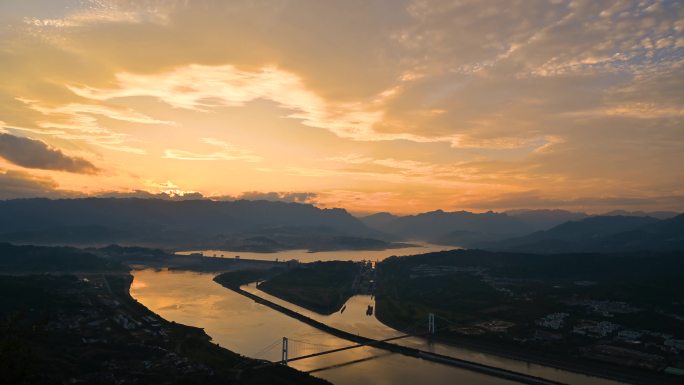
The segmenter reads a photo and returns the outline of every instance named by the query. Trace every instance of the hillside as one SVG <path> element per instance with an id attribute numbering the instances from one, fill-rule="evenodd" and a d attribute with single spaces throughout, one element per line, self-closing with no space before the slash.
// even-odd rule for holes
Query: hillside
<path id="1" fill-rule="evenodd" d="M 534 231 L 538 231 L 547 230 L 553 227 L 569 221 L 575 221 L 587 218 L 589 215 L 582 212 L 573 212 L 565 210 L 553 209 L 555 210 L 543 209 L 538 210 L 516 210 L 506 211 L 505 213 L 522 221 L 530 227 Z"/>
<path id="2" fill-rule="evenodd" d="M 117 261 L 109 260 L 97 257 L 91 253 L 74 248 L 66 247 L 17 246 L 5 243 L 0 243 L 0 273 L 32 273 L 55 272 L 88 272 L 127 273 L 129 269 Z"/>
<path id="3" fill-rule="evenodd" d="M 682 367 L 682 349 L 671 348 L 675 342 L 684 338 L 683 304 L 680 297 L 684 289 L 684 261 L 679 253 L 569 253 L 553 255 L 493 252 L 478 250 L 454 250 L 419 255 L 387 258 L 377 265 L 376 315 L 382 322 L 400 330 L 423 324 L 429 313 L 436 314 L 437 340 L 528 361 L 611 377 L 623 383 L 644 384 L 680 384 L 682 379 L 663 373 L 666 367 Z"/>
<path id="4" fill-rule="evenodd" d="M 355 248 L 367 246 L 376 249 L 392 246 L 376 238 L 383 236 L 378 231 L 370 229 L 343 209 L 322 209 L 306 204 L 263 201 L 218 201 L 204 200 L 172 201 L 157 199 L 144 199 L 89 198 L 59 200 L 31 199 L 0 201 L 0 241 L 39 244 L 93 246 L 115 243 L 126 245 L 136 245 L 173 248 L 225 248 L 236 246 L 239 250 L 276 251 L 285 248 L 307 248 L 312 244 L 318 249 L 336 249 Z"/>
<path id="5" fill-rule="evenodd" d="M 546 230 L 569 221 L 581 220 L 590 217 L 586 213 L 561 210 L 537 209 L 539 210 L 513 210 L 500 213 L 493 212 L 475 213 L 466 211 L 446 212 L 441 210 L 405 216 L 396 216 L 389 213 L 378 213 L 359 218 L 367 226 L 399 239 L 420 240 L 438 244 L 467 247 L 472 247 L 487 242 L 491 242 L 509 238 L 527 235 L 534 232 Z"/>
<path id="6" fill-rule="evenodd" d="M 376 214 L 362 219 L 367 225 L 385 233 L 407 240 L 421 240 L 439 244 L 459 246 L 468 246 L 477 242 L 505 238 L 530 233 L 533 229 L 522 221 L 503 213 L 488 212 L 484 213 L 473 213 L 465 211 L 449 212 L 438 210 L 419 214 L 393 218 L 388 214 Z"/>
<path id="7" fill-rule="evenodd" d="M 484 249 L 548 253 L 571 252 L 603 252 L 642 251 L 646 250 L 657 251 L 667 251 L 684 250 L 684 215 L 680 215 L 670 219 L 660 220 L 650 217 L 618 216 L 605 216 L 593 217 L 578 221 L 571 221 L 555 227 L 549 230 L 537 232 L 526 236 L 509 239 L 497 242 L 483 243 L 478 245 Z"/>
<path id="8" fill-rule="evenodd" d="M 76 249 L 0 245 L 0 374 L 0 384 L 228 384 L 325 384 L 329 383 L 283 365 L 264 365 L 264 361 L 251 359 L 220 347 L 201 329 L 167 321 L 149 310 L 130 296 L 129 291 L 133 278 L 124 266 Z"/>

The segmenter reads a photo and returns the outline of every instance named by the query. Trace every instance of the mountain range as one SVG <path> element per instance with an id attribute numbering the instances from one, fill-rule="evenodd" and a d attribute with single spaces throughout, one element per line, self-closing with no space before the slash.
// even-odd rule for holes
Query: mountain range
<path id="1" fill-rule="evenodd" d="M 540 231 L 524 236 L 495 242 L 483 243 L 475 246 L 485 249 L 503 251 L 544 253 L 591 252 L 628 252 L 651 251 L 684 251 L 684 213 L 672 218 L 661 220 L 652 217 L 618 216 L 605 216 L 591 217 L 578 221 L 571 221 L 554 227 L 546 231 Z"/>
<path id="2" fill-rule="evenodd" d="M 478 242 L 523 235 L 532 232 L 534 228 L 523 221 L 503 213 L 486 212 L 481 214 L 464 211 L 452 212 L 437 210 L 424 213 L 399 217 L 385 213 L 381 213 L 361 218 L 365 224 L 378 230 L 401 239 L 417 240 L 446 245 L 465 246 Z"/>
<path id="3" fill-rule="evenodd" d="M 369 248 L 373 249 L 393 247 L 382 239 L 382 235 L 379 231 L 371 229 L 342 209 L 322 209 L 306 204 L 265 201 L 222 201 L 200 200 L 173 201 L 157 199 L 116 198 L 54 199 L 27 199 L 0 201 L 0 241 L 23 243 L 89 246 L 113 243 L 170 248 L 224 248 L 239 251 L 276 251 L 284 249 L 313 248 L 320 250 Z"/>
<path id="4" fill-rule="evenodd" d="M 272 252 L 291 249 L 307 249 L 311 251 L 340 250 L 376 250 L 405 246 L 400 241 L 416 240 L 451 246 L 497 250 L 543 253 L 632 251 L 639 250 L 684 250 L 684 216 L 668 212 L 643 213 L 617 212 L 599 216 L 561 210 L 524 210 L 476 213 L 464 211 L 448 212 L 441 210 L 405 216 L 382 213 L 356 218 L 343 209 L 322 209 L 309 204 L 268 201 L 250 201 L 174 200 L 130 198 L 83 198 L 79 199 L 24 199 L 0 201 L 0 241 L 22 244 L 65 245 L 77 246 L 132 245 L 170 249 L 218 249 L 240 251 Z"/>
<path id="5" fill-rule="evenodd" d="M 467 247 L 478 247 L 502 249 L 514 248 L 523 244 L 540 242 L 536 237 L 548 237 L 543 240 L 555 239 L 556 235 L 565 234 L 556 240 L 564 242 L 579 241 L 583 236 L 590 237 L 613 234 L 633 229 L 638 225 L 656 222 L 661 219 L 672 218 L 678 214 L 673 212 L 657 212 L 651 213 L 618 211 L 596 216 L 585 213 L 557 210 L 517 210 L 498 213 L 493 212 L 477 213 L 464 211 L 448 212 L 440 210 L 413 215 L 398 216 L 383 212 L 359 218 L 368 226 L 401 240 L 417 240 L 444 245 Z M 537 234 L 541 232 L 546 235 Z"/>

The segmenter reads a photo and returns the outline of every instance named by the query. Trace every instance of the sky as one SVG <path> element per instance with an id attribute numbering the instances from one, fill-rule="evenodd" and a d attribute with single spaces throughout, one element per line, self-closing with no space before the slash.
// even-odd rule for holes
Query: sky
<path id="1" fill-rule="evenodd" d="M 205 0 L 0 0 L 0 199 L 35 197 L 123 196 L 285 200 L 365 212 L 388 211 L 403 214 L 439 209 L 473 211 L 549 208 L 602 212 L 615 209 L 684 211 L 684 1 L 513 0 L 509 1 L 342 0 L 338 1 L 305 0 L 233 1 Z"/>

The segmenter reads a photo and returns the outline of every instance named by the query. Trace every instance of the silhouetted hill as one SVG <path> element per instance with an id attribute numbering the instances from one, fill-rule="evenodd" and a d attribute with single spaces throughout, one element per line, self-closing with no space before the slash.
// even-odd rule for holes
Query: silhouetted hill
<path id="1" fill-rule="evenodd" d="M 660 220 L 650 217 L 616 216 L 606 216 L 592 217 L 579 221 L 568 222 L 547 231 L 536 232 L 527 236 L 509 239 L 488 244 L 484 243 L 479 246 L 487 249 L 547 253 L 574 252 L 608 252 L 648 250 L 657 251 L 663 251 L 684 250 L 684 214 L 670 219 Z"/>
<path id="2" fill-rule="evenodd" d="M 615 216 L 619 215 L 626 216 L 643 216 L 641 217 L 647 216 L 659 219 L 669 219 L 679 215 L 679 213 L 670 211 L 655 211 L 651 212 L 637 211 L 614 210 L 600 215 L 602 216 Z"/>
<path id="3" fill-rule="evenodd" d="M 120 384 L 236 384 L 264 385 L 269 384 L 330 384 L 284 365 L 264 365 L 264 361 L 248 358 L 220 347 L 201 329 L 167 321 L 149 310 L 129 295 L 133 278 L 126 267 L 111 259 L 104 259 L 75 248 L 59 247 L 16 246 L 0 243 L 0 384 Z M 113 246 L 106 249 L 111 252 L 137 254 L 145 249 L 124 249 Z M 163 252 L 149 250 L 153 255 Z"/>
<path id="4" fill-rule="evenodd" d="M 639 227 L 633 230 L 622 232 L 605 237 L 598 241 L 605 249 L 610 250 L 628 251 L 631 250 L 684 251 L 684 213 L 672 218 Z"/>
<path id="5" fill-rule="evenodd" d="M 486 242 L 491 242 L 517 236 L 526 235 L 536 231 L 547 230 L 555 226 L 569 221 L 583 219 L 590 216 L 586 213 L 561 210 L 514 210 L 501 213 L 490 212 L 482 213 L 474 213 L 465 211 L 453 212 L 445 212 L 440 210 L 408 216 L 396 216 L 389 213 L 379 213 L 359 218 L 363 222 L 369 227 L 401 239 L 416 239 L 439 244 L 468 247 Z"/>
<path id="6" fill-rule="evenodd" d="M 118 262 L 101 258 L 89 253 L 75 248 L 67 247 L 18 246 L 0 242 L 0 273 L 15 273 L 19 272 L 26 273 L 67 272 L 127 272 L 128 268 Z"/>
<path id="7" fill-rule="evenodd" d="M 506 238 L 531 232 L 530 227 L 520 220 L 506 214 L 490 212 L 484 213 L 473 213 L 465 211 L 449 212 L 438 210 L 435 211 L 391 219 L 389 215 L 379 214 L 370 220 L 365 219 L 365 223 L 383 232 L 408 240 L 421 240 L 446 245 L 467 246 L 477 242 Z"/>
<path id="8" fill-rule="evenodd" d="M 369 227 L 376 229 L 381 229 L 383 228 L 393 221 L 400 217 L 387 212 L 382 212 L 370 215 L 357 218 Z"/>
<path id="9" fill-rule="evenodd" d="M 112 243 L 168 247 L 218 247 L 244 239 L 259 236 L 287 235 L 288 243 L 295 247 L 303 241 L 321 236 L 333 243 L 337 240 L 344 243 L 357 244 L 369 241 L 356 241 L 352 238 L 376 238 L 383 235 L 371 229 L 342 209 L 322 209 L 306 204 L 264 201 L 220 201 L 200 200 L 172 201 L 156 199 L 144 199 L 88 198 L 59 200 L 39 199 L 29 199 L 0 201 L 0 240 L 21 243 L 92 245 L 102 245 Z M 331 244 L 329 248 L 344 248 L 344 244 Z M 272 242 L 282 242 L 281 238 Z"/>
<path id="10" fill-rule="evenodd" d="M 543 209 L 539 210 L 516 210 L 506 211 L 505 213 L 522 221 L 530 227 L 534 231 L 546 230 L 566 222 L 580 220 L 589 217 L 588 214 L 581 212 L 572 212 L 564 210 L 554 210 Z"/>

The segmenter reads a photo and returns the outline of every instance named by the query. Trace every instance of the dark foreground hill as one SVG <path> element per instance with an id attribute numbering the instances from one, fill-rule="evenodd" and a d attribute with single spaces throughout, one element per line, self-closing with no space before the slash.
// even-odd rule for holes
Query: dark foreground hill
<path id="1" fill-rule="evenodd" d="M 684 368 L 684 313 L 684 259 L 680 253 L 571 253 L 548 255 L 495 252 L 476 250 L 456 250 L 419 255 L 387 258 L 377 265 L 376 314 L 381 321 L 399 330 L 405 330 L 415 325 L 424 326 L 430 312 L 436 315 L 437 340 L 530 362 L 534 362 L 616 379 L 623 383 L 638 384 L 681 384 L 682 377 L 673 376 Z"/>
<path id="2" fill-rule="evenodd" d="M 264 365 L 264 362 L 244 357 L 215 345 L 203 330 L 166 321 L 134 300 L 128 293 L 132 278 L 125 266 L 75 249 L 0 245 L 0 384 L 175 384 L 327 384 L 327 382 L 282 365 Z"/>
<path id="3" fill-rule="evenodd" d="M 214 201 L 206 200 L 172 201 L 156 199 L 142 199 L 89 198 L 59 200 L 31 199 L 0 201 L 0 241 L 23 243 L 59 245 L 104 245 L 112 243 L 173 248 L 221 248 L 237 250 L 268 252 L 296 248 L 310 248 L 318 250 L 343 249 L 381 249 L 393 246 L 377 238 L 383 236 L 378 231 L 370 229 L 343 209 L 321 209 L 307 204 L 261 201 Z"/>

